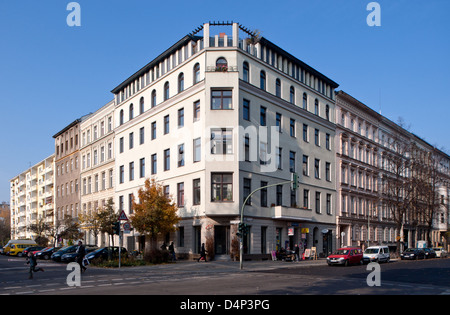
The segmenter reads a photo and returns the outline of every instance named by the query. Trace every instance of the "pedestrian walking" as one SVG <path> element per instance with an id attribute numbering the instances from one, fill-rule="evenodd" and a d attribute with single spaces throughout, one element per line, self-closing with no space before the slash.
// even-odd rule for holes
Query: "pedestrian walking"
<path id="1" fill-rule="evenodd" d="M 29 274 L 29 279 L 33 279 L 33 272 L 41 271 L 44 272 L 44 269 L 42 268 L 36 268 L 37 264 L 36 258 L 31 251 L 29 251 L 27 257 L 28 261 L 26 263 L 30 265 Z"/>
<path id="2" fill-rule="evenodd" d="M 206 254 L 205 245 L 206 244 L 202 243 L 200 255 L 201 255 L 199 259 L 198 258 L 198 263 L 200 260 L 204 260 L 206 263 L 207 259 L 206 261 Z"/>
<path id="3" fill-rule="evenodd" d="M 172 241 L 171 244 L 169 246 L 169 250 L 171 257 L 172 261 L 176 261 L 176 257 L 174 247 L 174 245 Z"/>
<path id="4" fill-rule="evenodd" d="M 82 241 L 79 241 L 78 243 L 78 247 L 76 251 L 77 255 L 76 258 L 76 262 L 80 265 L 80 269 L 83 273 L 84 270 L 85 272 L 87 268 L 84 266 L 83 261 L 84 258 L 86 253 L 85 248 L 82 243 Z"/>
<path id="5" fill-rule="evenodd" d="M 295 251 L 294 249 L 295 253 L 295 258 L 298 263 L 300 261 L 299 252 L 300 254 L 300 249 L 298 245 L 299 244 L 295 244 Z"/>

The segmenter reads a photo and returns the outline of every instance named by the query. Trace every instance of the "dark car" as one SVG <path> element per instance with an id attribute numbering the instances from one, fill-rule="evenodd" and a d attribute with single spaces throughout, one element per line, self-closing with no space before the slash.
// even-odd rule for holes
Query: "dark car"
<path id="1" fill-rule="evenodd" d="M 55 252 L 51 255 L 51 259 L 54 261 L 61 261 L 61 256 L 67 253 L 71 253 L 76 251 L 77 245 L 73 245 L 71 246 L 67 246 L 62 248 Z"/>
<path id="2" fill-rule="evenodd" d="M 426 259 L 431 258 L 435 258 L 437 257 L 436 253 L 433 249 L 429 248 L 423 248 L 423 249 L 425 253 L 425 257 Z"/>
<path id="3" fill-rule="evenodd" d="M 38 259 L 43 259 L 48 260 L 50 259 L 52 254 L 62 248 L 60 247 L 50 247 L 46 249 L 44 249 L 36 253 L 35 256 Z"/>
<path id="4" fill-rule="evenodd" d="M 41 246 L 31 246 L 33 247 L 28 247 L 23 250 L 22 255 L 26 257 L 30 251 L 32 252 L 39 251 L 43 249 L 45 249 L 45 247 Z"/>
<path id="5" fill-rule="evenodd" d="M 75 251 L 76 252 L 72 252 L 64 254 L 61 257 L 61 261 L 66 263 L 73 262 L 75 261 L 77 256 L 77 252 Z M 98 247 L 88 246 L 86 246 L 85 249 L 86 254 L 87 254 L 98 249 Z"/>
<path id="6" fill-rule="evenodd" d="M 114 258 L 118 258 L 119 254 L 119 247 L 113 246 L 115 247 L 106 247 L 100 248 L 87 254 L 86 257 L 89 261 L 90 262 L 95 259 L 104 260 L 108 260 L 110 256 L 113 260 Z M 127 255 L 127 251 L 125 248 L 121 247 L 121 256 L 126 255 Z"/>
<path id="7" fill-rule="evenodd" d="M 424 249 L 414 248 L 408 248 L 400 255 L 402 260 L 407 259 L 413 259 L 415 260 L 420 259 L 424 259 L 425 257 L 425 252 L 422 250 Z"/>

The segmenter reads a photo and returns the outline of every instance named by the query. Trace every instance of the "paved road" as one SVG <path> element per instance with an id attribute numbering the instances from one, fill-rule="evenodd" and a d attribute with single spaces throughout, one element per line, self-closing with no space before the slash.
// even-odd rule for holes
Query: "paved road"
<path id="1" fill-rule="evenodd" d="M 324 260 L 294 263 L 265 261 L 261 262 L 244 262 L 244 270 L 239 270 L 239 263 L 231 262 L 209 262 L 205 263 L 189 262 L 181 262 L 165 265 L 114 269 L 90 268 L 81 277 L 81 287 L 72 287 L 67 285 L 67 277 L 72 270 L 66 271 L 66 264 L 39 261 L 39 266 L 44 268 L 45 272 L 36 273 L 33 280 L 28 280 L 27 267 L 24 259 L 0 256 L 0 294 L 12 295 L 16 294 L 65 295 L 91 294 L 114 295 L 235 295 L 318 295 L 329 294 L 346 295 L 350 294 L 375 295 L 381 294 L 386 295 L 431 295 L 450 294 L 450 259 L 435 259 L 419 261 L 401 261 L 381 264 L 380 281 L 381 287 L 370 287 L 367 283 L 367 277 L 372 270 L 367 270 L 365 265 L 346 267 L 337 266 L 329 267 Z"/>

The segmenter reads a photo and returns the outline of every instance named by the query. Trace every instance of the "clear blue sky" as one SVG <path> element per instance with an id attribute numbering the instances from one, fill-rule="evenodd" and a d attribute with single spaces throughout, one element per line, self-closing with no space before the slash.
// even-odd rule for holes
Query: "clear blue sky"
<path id="1" fill-rule="evenodd" d="M 99 108 L 112 99 L 111 90 L 125 79 L 195 28 L 208 21 L 235 21 L 253 30 L 258 28 L 263 36 L 340 84 L 340 88 L 395 122 L 401 117 L 410 126 L 409 130 L 434 145 L 450 150 L 449 124 L 450 112 L 449 90 L 450 82 L 450 0 L 380 0 L 381 14 L 381 27 L 369 27 L 366 22 L 368 0 L 248 0 L 206 1 L 80 0 L 81 12 L 81 27 L 70 27 L 66 24 L 68 0 L 33 1 L 29 0 L 0 1 L 0 133 L 0 200 L 9 201 L 9 179 L 52 154 L 54 147 L 53 135 L 77 118 Z"/>

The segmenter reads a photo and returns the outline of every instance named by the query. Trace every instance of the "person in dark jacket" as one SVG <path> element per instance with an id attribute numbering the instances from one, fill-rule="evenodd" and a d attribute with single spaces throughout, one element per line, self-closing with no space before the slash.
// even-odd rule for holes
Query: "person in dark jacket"
<path id="1" fill-rule="evenodd" d="M 174 261 L 176 261 L 176 256 L 174 248 L 174 244 L 172 241 L 171 244 L 169 246 L 169 251 L 171 256 L 171 260 Z"/>
<path id="2" fill-rule="evenodd" d="M 41 271 L 44 272 L 44 269 L 42 268 L 36 268 L 37 264 L 36 258 L 30 250 L 28 253 L 28 259 L 27 264 L 31 265 L 30 266 L 29 273 L 29 279 L 33 279 L 33 272 Z"/>
<path id="3" fill-rule="evenodd" d="M 77 255 L 76 258 L 76 262 L 80 265 L 80 269 L 82 272 L 86 270 L 87 269 L 83 264 L 83 260 L 85 256 L 86 253 L 85 248 L 80 240 L 78 243 L 78 247 L 76 251 Z"/>
<path id="4" fill-rule="evenodd" d="M 203 259 L 206 263 L 207 260 L 206 259 L 206 254 L 205 245 L 206 244 L 202 243 L 200 257 L 198 260 L 198 262 Z"/>

